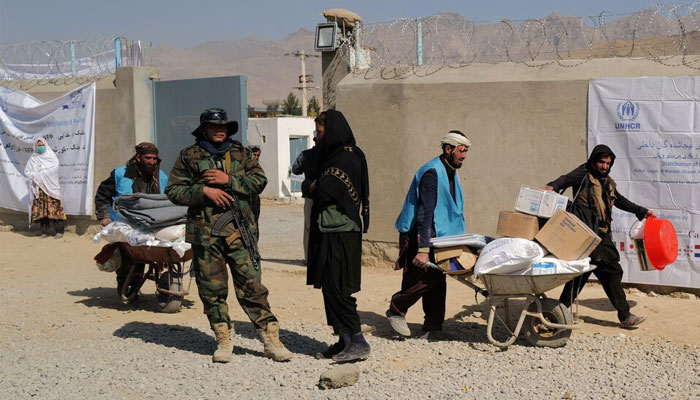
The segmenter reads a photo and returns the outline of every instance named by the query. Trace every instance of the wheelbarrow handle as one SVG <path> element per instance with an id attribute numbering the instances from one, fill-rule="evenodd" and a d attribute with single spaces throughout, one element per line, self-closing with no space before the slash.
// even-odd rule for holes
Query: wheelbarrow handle
<path id="1" fill-rule="evenodd" d="M 444 274 L 446 272 L 437 265 L 429 261 L 430 262 L 425 263 L 425 265 L 429 268 L 431 268 L 439 271 Z"/>
<path id="2" fill-rule="evenodd" d="M 476 293 L 475 294 L 475 299 L 477 294 L 480 294 L 486 298 L 490 297 L 489 296 L 488 290 L 483 289 L 472 283 L 466 280 L 462 279 L 458 279 L 459 281 L 473 289 Z M 429 268 L 437 270 L 446 275 L 446 271 L 445 271 L 437 265 L 431 262 L 427 262 L 425 265 Z M 450 275 L 453 277 L 455 276 Z"/>

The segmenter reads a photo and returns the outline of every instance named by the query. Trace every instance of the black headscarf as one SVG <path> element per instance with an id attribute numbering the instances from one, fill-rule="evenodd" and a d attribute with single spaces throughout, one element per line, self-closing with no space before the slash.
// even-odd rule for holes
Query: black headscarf
<path id="1" fill-rule="evenodd" d="M 343 213 L 353 220 L 358 226 L 362 226 L 363 232 L 367 232 L 369 225 L 369 188 L 368 169 L 365 156 L 361 149 L 357 147 L 353 133 L 347 121 L 341 112 L 331 109 L 326 111 L 325 132 L 324 138 L 320 142 L 322 172 L 317 184 L 317 190 L 335 201 Z M 359 220 L 362 215 L 362 222 Z"/>
<path id="2" fill-rule="evenodd" d="M 599 180 L 601 180 L 607 177 L 614 163 L 616 157 L 610 148 L 606 145 L 602 144 L 595 146 L 591 153 L 589 158 L 586 163 L 586 170 L 592 175 Z M 602 158 L 606 156 L 611 156 L 611 164 L 608 173 L 603 174 L 597 169 L 595 164 Z"/>
<path id="3" fill-rule="evenodd" d="M 155 144 L 148 142 L 142 142 L 135 146 L 135 153 L 127 162 L 127 169 L 129 169 L 132 174 L 138 175 L 141 179 L 136 184 L 139 188 L 139 192 L 154 194 L 160 193 L 160 165 L 162 161 L 158 156 L 159 150 Z M 158 157 L 156 165 L 152 168 L 147 168 L 144 163 L 138 161 L 138 156 L 146 155 L 147 154 L 153 154 Z"/>

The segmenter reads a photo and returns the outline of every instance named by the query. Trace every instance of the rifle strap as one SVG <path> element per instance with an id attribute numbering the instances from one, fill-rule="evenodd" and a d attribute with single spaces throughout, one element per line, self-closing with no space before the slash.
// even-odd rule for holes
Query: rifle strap
<path id="1" fill-rule="evenodd" d="M 227 174 L 230 172 L 231 168 L 231 156 L 230 151 L 228 151 L 225 153 L 225 157 L 224 170 Z"/>

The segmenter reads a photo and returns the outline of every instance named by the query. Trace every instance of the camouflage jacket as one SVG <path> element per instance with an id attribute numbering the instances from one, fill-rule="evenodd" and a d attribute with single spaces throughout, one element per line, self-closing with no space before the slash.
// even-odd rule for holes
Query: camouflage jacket
<path id="1" fill-rule="evenodd" d="M 204 195 L 204 186 L 203 173 L 209 169 L 216 169 L 217 161 L 225 163 L 224 156 L 215 156 L 196 144 L 182 150 L 171 171 L 165 193 L 172 202 L 179 205 L 188 206 L 185 240 L 189 243 L 200 245 L 208 245 L 211 235 L 211 227 L 226 210 L 217 206 Z M 235 141 L 229 152 L 231 154 L 230 181 L 227 187 L 221 189 L 232 192 L 237 196 L 242 212 L 246 216 L 251 232 L 257 235 L 257 228 L 251 207 L 252 197 L 262 192 L 267 183 L 263 170 L 254 158 L 250 150 L 242 146 L 240 142 Z M 232 225 L 229 234 L 236 230 Z"/>

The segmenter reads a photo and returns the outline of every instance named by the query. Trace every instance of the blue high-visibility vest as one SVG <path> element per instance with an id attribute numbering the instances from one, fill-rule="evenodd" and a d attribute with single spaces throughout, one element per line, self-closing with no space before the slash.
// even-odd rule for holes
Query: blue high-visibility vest
<path id="1" fill-rule="evenodd" d="M 128 194 L 133 194 L 133 179 L 126 177 L 125 174 L 127 166 L 122 166 L 114 169 L 115 183 L 115 190 L 109 210 L 109 214 L 112 221 L 119 220 L 120 216 L 113 208 L 113 204 L 117 197 Z M 168 176 L 161 170 L 159 170 L 159 181 L 160 193 L 163 194 L 168 181 Z"/>
<path id="2" fill-rule="evenodd" d="M 463 194 L 456 171 L 454 177 L 455 195 L 454 200 L 450 192 L 449 178 L 444 165 L 438 156 L 423 165 L 416 173 L 406 196 L 401 212 L 396 220 L 395 227 L 399 232 L 408 232 L 415 224 L 417 219 L 419 188 L 420 179 L 426 171 L 432 169 L 436 171 L 438 184 L 437 191 L 437 198 L 433 221 L 436 233 L 436 237 L 440 237 L 464 234 L 466 229 L 463 211 Z"/>

